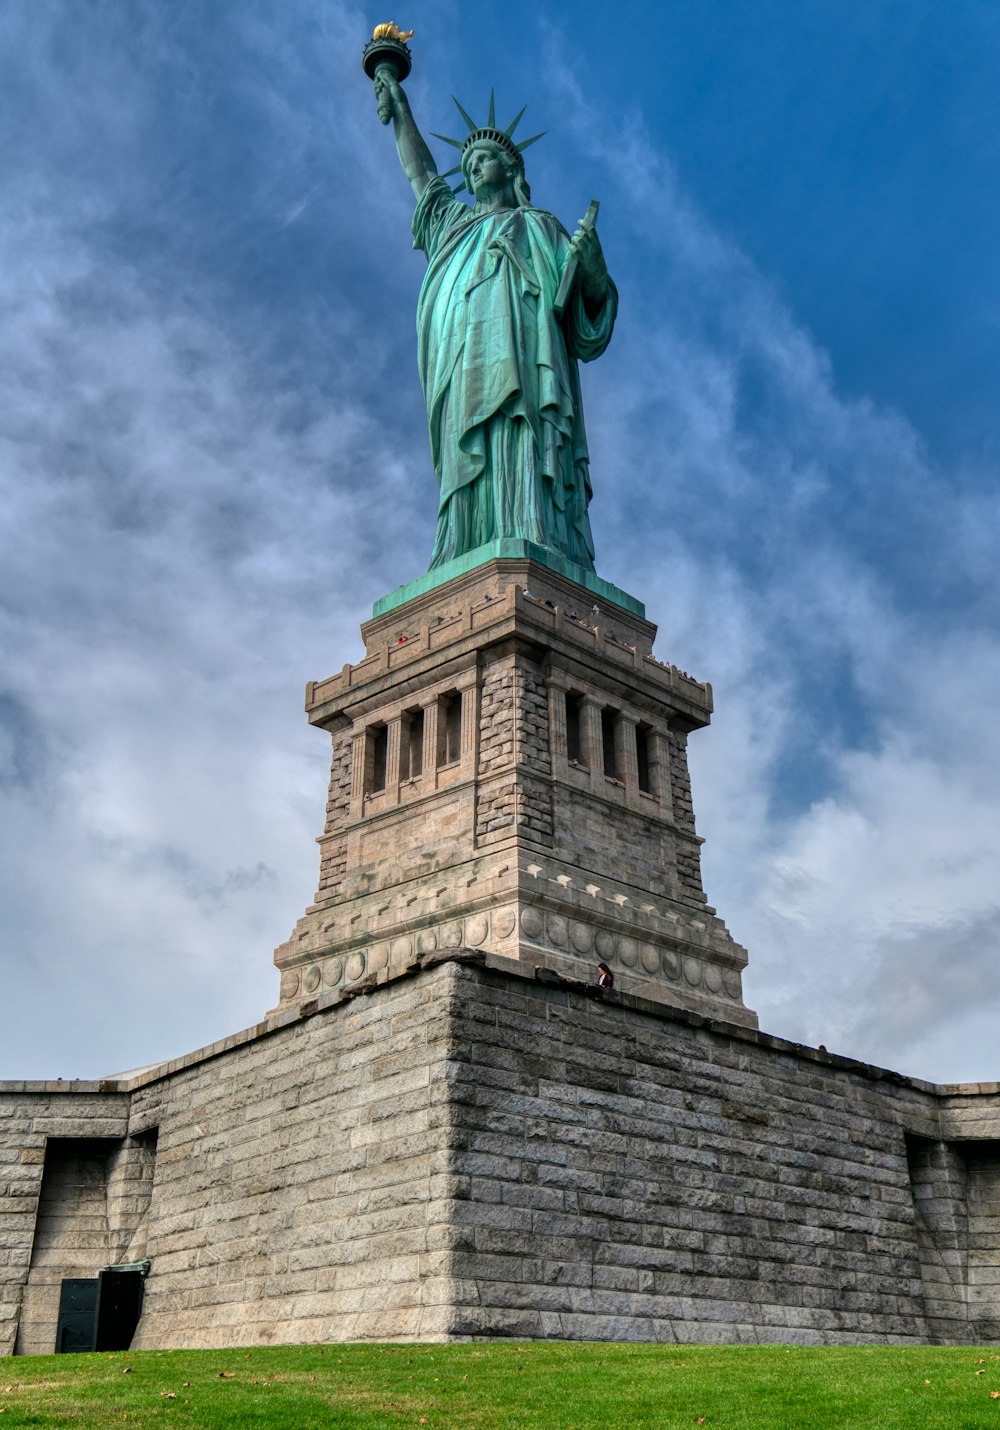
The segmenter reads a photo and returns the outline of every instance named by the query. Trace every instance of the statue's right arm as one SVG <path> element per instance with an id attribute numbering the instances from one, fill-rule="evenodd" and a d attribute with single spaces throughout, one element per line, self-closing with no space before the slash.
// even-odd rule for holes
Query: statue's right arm
<path id="1" fill-rule="evenodd" d="M 436 164 L 414 121 L 405 92 L 395 77 L 388 79 L 383 71 L 378 74 L 376 85 L 376 96 L 381 100 L 383 91 L 391 103 L 394 135 L 401 164 L 416 198 L 420 198 L 431 179 L 437 175 Z"/>

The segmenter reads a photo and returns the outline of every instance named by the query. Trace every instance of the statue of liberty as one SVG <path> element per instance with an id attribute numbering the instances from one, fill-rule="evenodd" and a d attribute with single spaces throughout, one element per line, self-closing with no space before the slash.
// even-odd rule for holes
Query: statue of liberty
<path id="1" fill-rule="evenodd" d="M 399 157 L 417 201 L 413 222 L 414 246 L 424 251 L 428 264 L 417 308 L 418 364 L 428 416 L 431 455 L 441 491 L 431 569 L 484 545 L 507 537 L 527 540 L 592 572 L 594 553 L 588 511 L 591 487 L 577 362 L 600 357 L 612 335 L 618 300 L 592 221 L 584 220 L 572 237 L 552 215 L 531 205 L 521 148 L 511 137 L 520 116 L 505 130 L 496 127 L 492 97 L 487 125 L 480 127 L 458 106 L 470 131 L 464 140 L 445 140 L 462 151 L 458 171 L 475 201 L 471 207 L 456 198 L 418 130 L 395 68 L 380 63 L 373 74 L 382 120 L 391 116 Z"/>

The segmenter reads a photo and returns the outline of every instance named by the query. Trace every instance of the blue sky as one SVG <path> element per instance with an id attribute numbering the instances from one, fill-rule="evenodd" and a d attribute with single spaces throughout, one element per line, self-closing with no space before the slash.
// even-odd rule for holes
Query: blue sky
<path id="1" fill-rule="evenodd" d="M 766 1029 L 937 1080 L 996 1079 L 1000 925 L 1000 627 L 996 575 L 1000 438 L 999 10 L 988 3 L 684 0 L 655 7 L 508 4 L 502 17 L 420 0 L 393 17 L 416 30 L 410 96 L 424 131 L 456 132 L 452 92 L 476 115 L 495 85 L 499 112 L 549 134 L 527 153 L 534 200 L 573 226 L 592 196 L 623 306 L 612 347 L 584 374 L 599 572 L 639 596 L 660 627 L 657 654 L 714 683 L 717 719 L 691 746 L 708 893 L 751 956 L 746 993 Z M 329 0 L 204 5 L 167 0 L 15 0 L 0 15 L 4 203 L 0 212 L 0 738 L 1 1076 L 90 1076 L 177 1054 L 255 1021 L 277 998 L 271 957 L 314 891 L 328 749 L 301 716 L 301 688 L 359 654 L 357 627 L 379 595 L 426 568 L 436 505 L 414 355 L 413 314 L 423 259 L 409 248 L 410 196 L 358 61 L 377 14 Z"/>

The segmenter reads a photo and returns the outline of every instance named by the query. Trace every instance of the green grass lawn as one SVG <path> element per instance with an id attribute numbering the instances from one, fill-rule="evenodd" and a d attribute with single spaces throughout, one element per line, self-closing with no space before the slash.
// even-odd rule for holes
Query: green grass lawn
<path id="1" fill-rule="evenodd" d="M 912 1430 L 924 1427 L 958 1430 L 1000 1429 L 1000 1349 L 709 1347 L 591 1343 L 494 1342 L 453 1345 L 337 1345 L 223 1351 L 118 1353 L 4 1359 L 0 1364 L 0 1430 L 26 1426 L 146 1429 L 151 1426 L 211 1430 L 261 1426 L 263 1430 L 316 1430 L 329 1427 L 542 1427 L 687 1427 L 834 1427 L 838 1430 Z"/>

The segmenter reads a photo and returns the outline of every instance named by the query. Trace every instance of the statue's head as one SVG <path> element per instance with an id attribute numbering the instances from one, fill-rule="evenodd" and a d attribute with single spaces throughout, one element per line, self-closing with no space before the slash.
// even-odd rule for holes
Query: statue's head
<path id="1" fill-rule="evenodd" d="M 503 131 L 491 128 L 484 128 L 471 133 L 462 148 L 461 169 L 466 187 L 471 194 L 476 195 L 475 182 L 472 171 L 473 158 L 476 154 L 493 156 L 499 160 L 518 206 L 530 206 L 530 189 L 526 180 L 523 159 L 517 148 Z"/>
<path id="2" fill-rule="evenodd" d="M 454 101 L 469 131 L 464 139 L 452 138 L 442 134 L 434 134 L 438 138 L 460 150 L 460 162 L 441 176 L 446 179 L 461 171 L 464 182 L 458 186 L 457 193 L 463 187 L 474 193 L 470 165 L 472 153 L 487 146 L 499 156 L 505 167 L 515 202 L 518 206 L 530 206 L 530 190 L 525 177 L 524 164 L 521 151 L 544 136 L 539 133 L 518 144 L 512 137 L 524 112 L 523 108 L 505 130 L 496 126 L 494 97 L 491 89 L 487 123 L 479 127 L 456 98 Z"/>

